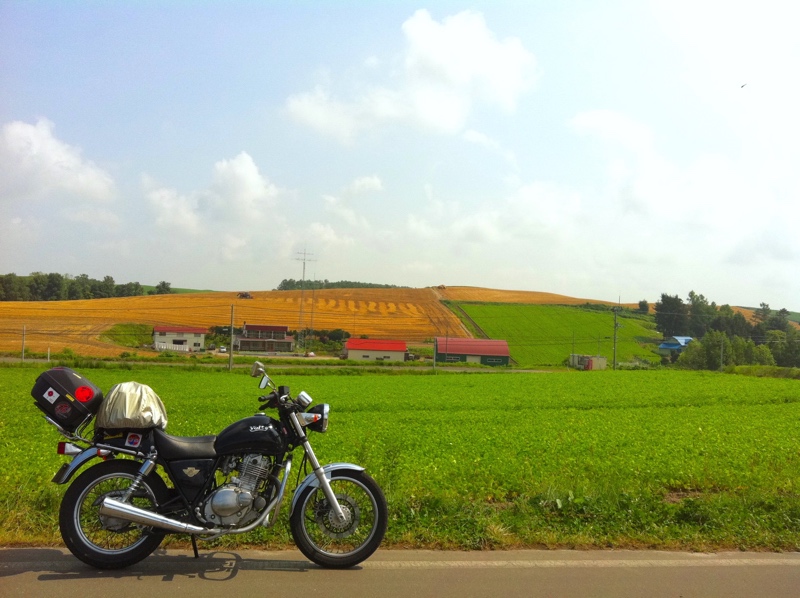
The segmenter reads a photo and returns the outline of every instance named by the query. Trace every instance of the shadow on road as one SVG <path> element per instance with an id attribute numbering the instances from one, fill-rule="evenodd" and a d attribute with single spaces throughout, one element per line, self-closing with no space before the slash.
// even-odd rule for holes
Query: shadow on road
<path id="1" fill-rule="evenodd" d="M 172 581 L 178 578 L 190 578 L 213 582 L 233 580 L 240 571 L 277 571 L 301 573 L 320 568 L 309 561 L 282 559 L 247 559 L 233 552 L 214 551 L 203 553 L 197 559 L 190 555 L 170 553 L 161 548 L 140 563 L 124 569 L 112 570 L 99 570 L 82 563 L 71 555 L 55 549 L 43 548 L 4 549 L 0 554 L 0 578 L 40 571 L 39 581 L 59 581 L 85 579 L 141 579 L 151 577 L 161 577 L 163 581 Z"/>

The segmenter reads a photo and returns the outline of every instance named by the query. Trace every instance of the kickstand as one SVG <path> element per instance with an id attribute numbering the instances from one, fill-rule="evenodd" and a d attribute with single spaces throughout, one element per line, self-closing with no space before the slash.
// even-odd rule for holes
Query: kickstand
<path id="1" fill-rule="evenodd" d="M 194 558 L 199 559 L 199 555 L 197 545 L 196 537 L 193 534 L 191 537 L 192 546 L 194 553 Z"/>

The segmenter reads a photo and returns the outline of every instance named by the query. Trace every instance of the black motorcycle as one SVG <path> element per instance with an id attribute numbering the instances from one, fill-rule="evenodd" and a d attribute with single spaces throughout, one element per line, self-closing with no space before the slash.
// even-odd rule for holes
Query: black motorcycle
<path id="1" fill-rule="evenodd" d="M 59 442 L 59 453 L 74 456 L 52 478 L 58 484 L 67 484 L 84 465 L 97 458 L 102 459 L 78 475 L 67 489 L 60 506 L 59 523 L 63 542 L 77 558 L 94 567 L 109 569 L 129 566 L 152 554 L 167 533 L 189 534 L 197 557 L 197 539 L 209 540 L 275 525 L 290 477 L 294 448 L 303 447 L 301 470 L 312 469 L 296 487 L 291 500 L 289 521 L 293 539 L 303 555 L 320 566 L 334 568 L 352 567 L 369 557 L 379 547 L 387 527 L 387 504 L 379 485 L 358 465 L 338 462 L 321 467 L 309 442 L 306 431 L 326 432 L 330 405 L 322 404 L 311 407 L 312 399 L 305 391 L 292 398 L 288 387 L 274 385 L 261 363 L 255 362 L 250 375 L 261 378 L 260 388 L 272 391 L 259 398 L 261 408 L 277 409 L 277 419 L 260 413 L 231 424 L 215 436 L 179 437 L 166 434 L 166 412 L 158 396 L 149 387 L 132 382 L 115 385 L 105 398 L 97 386 L 69 368 L 53 368 L 40 375 L 31 393 L 37 405 L 68 442 Z M 87 433 L 93 422 L 91 438 Z"/>

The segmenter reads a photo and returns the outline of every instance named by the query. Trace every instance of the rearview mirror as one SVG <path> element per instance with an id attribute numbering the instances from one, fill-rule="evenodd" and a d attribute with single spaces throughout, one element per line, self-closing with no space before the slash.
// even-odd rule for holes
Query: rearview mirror
<path id="1" fill-rule="evenodd" d="M 251 369 L 251 377 L 259 377 L 265 375 L 265 369 L 264 365 L 260 362 L 256 361 L 253 365 Z"/>

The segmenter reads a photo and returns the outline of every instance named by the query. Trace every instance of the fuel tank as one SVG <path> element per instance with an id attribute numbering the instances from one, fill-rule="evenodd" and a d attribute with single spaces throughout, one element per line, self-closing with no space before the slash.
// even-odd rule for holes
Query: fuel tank
<path id="1" fill-rule="evenodd" d="M 283 432 L 282 424 L 277 420 L 263 414 L 259 414 L 238 421 L 230 425 L 218 434 L 215 444 L 215 450 L 218 455 L 224 455 L 250 452 L 271 455 L 280 455 L 286 451 L 286 436 Z"/>

